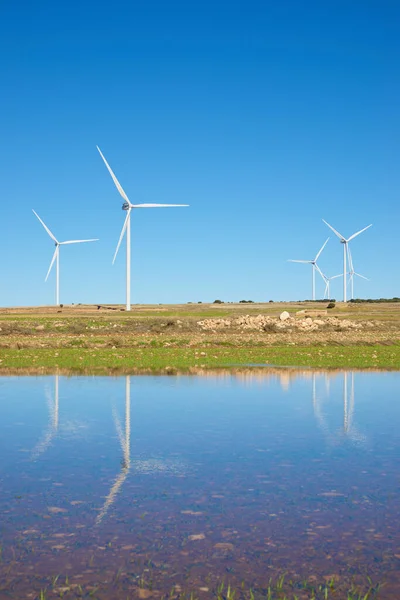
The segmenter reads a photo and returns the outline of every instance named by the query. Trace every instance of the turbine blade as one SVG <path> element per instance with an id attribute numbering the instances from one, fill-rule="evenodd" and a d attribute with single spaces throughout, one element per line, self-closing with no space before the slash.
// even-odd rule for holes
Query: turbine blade
<path id="1" fill-rule="evenodd" d="M 59 246 L 57 245 L 51 261 L 48 271 L 46 276 L 45 281 L 46 282 L 48 278 L 54 263 L 59 250 Z"/>
<path id="2" fill-rule="evenodd" d="M 145 204 L 139 204 L 131 205 L 132 208 L 155 208 L 174 207 L 186 207 L 190 205 L 184 204 L 151 204 L 147 203 Z"/>
<path id="3" fill-rule="evenodd" d="M 324 281 L 326 281 L 326 277 L 325 276 L 319 267 L 315 262 L 314 265 L 316 269 L 319 273 Z"/>
<path id="4" fill-rule="evenodd" d="M 325 224 L 340 238 L 338 239 L 345 240 L 345 238 L 336 230 L 327 222 L 323 219 L 322 219 Z"/>
<path id="5" fill-rule="evenodd" d="M 60 245 L 72 244 L 76 243 L 80 243 L 89 242 L 98 241 L 98 239 L 86 239 L 84 240 L 72 240 L 61 242 L 60 241 Z"/>
<path id="6" fill-rule="evenodd" d="M 329 236 L 317 254 L 314 260 L 316 261 L 314 262 L 316 262 L 326 245 L 329 240 Z"/>
<path id="7" fill-rule="evenodd" d="M 353 271 L 353 264 L 351 251 L 349 246 L 347 243 L 347 258 L 348 256 L 349 267 L 350 271 Z"/>
<path id="8" fill-rule="evenodd" d="M 361 230 L 357 232 L 351 236 L 349 237 L 347 241 L 349 241 L 353 239 L 360 234 L 365 231 L 373 225 L 371 224 Z"/>
<path id="9" fill-rule="evenodd" d="M 371 280 L 366 277 L 356 272 L 354 272 L 354 275 L 358 275 L 357 276 L 364 279 L 365 280 L 369 281 Z"/>
<path id="10" fill-rule="evenodd" d="M 329 278 L 330 280 L 344 276 L 342 275 L 344 274 L 339 274 L 334 276 L 333 276 Z"/>
<path id="11" fill-rule="evenodd" d="M 130 216 L 131 210 L 131 208 L 129 208 L 124 222 L 116 249 L 113 259 L 112 264 L 114 264 L 117 255 L 122 241 L 124 235 L 127 227 Z"/>
<path id="12" fill-rule="evenodd" d="M 104 156 L 98 146 L 96 146 L 114 182 L 114 183 L 118 190 L 120 194 L 124 199 L 130 206 L 130 202 L 126 194 L 123 189 L 112 170 Z"/>
<path id="13" fill-rule="evenodd" d="M 51 238 L 57 243 L 59 243 L 53 234 L 45 224 L 36 212 L 32 209 L 33 212 L 38 219 L 41 223 Z"/>
<path id="14" fill-rule="evenodd" d="M 296 260 L 288 259 L 288 262 L 303 263 L 308 264 L 312 264 L 313 262 L 314 261 L 304 260 Z"/>

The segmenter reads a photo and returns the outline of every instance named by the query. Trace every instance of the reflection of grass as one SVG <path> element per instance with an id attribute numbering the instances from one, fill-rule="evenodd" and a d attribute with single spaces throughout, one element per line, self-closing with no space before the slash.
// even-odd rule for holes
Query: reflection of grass
<path id="1" fill-rule="evenodd" d="M 46 369 L 54 372 L 57 368 L 80 372 L 105 373 L 109 371 L 133 372 L 140 369 L 159 371 L 167 369 L 187 370 L 194 367 L 213 368 L 245 365 L 250 364 L 263 364 L 325 368 L 375 368 L 400 369 L 400 344 L 390 346 L 301 346 L 246 347 L 230 348 L 223 347 L 201 348 L 180 348 L 172 347 L 164 348 L 154 347 L 132 348 L 72 348 L 46 349 L 28 348 L 23 350 L 11 349 L 0 349 L 1 370 L 12 369 Z"/>

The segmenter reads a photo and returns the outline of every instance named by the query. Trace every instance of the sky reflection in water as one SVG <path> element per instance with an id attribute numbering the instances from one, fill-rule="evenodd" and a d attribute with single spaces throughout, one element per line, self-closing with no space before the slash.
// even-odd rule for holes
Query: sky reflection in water
<path id="1" fill-rule="evenodd" d="M 271 373 L 198 377 L 12 377 L 0 379 L 0 530 L 2 551 L 0 597 L 25 597 L 50 585 L 51 578 L 61 573 L 77 580 L 74 584 L 98 588 L 97 597 L 127 598 L 127 593 L 134 596 L 139 584 L 167 592 L 175 585 L 196 589 L 209 587 L 219 578 L 261 586 L 277 573 L 288 572 L 294 577 L 339 575 L 342 579 L 368 576 L 388 583 L 382 597 L 393 597 L 399 582 L 397 571 L 400 565 L 399 490 L 399 373 L 323 373 L 282 371 Z M 151 586 L 141 580 L 151 577 Z"/>

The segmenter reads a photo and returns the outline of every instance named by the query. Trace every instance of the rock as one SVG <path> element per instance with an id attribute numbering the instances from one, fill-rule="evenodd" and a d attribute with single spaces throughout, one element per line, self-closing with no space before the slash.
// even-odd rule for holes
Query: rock
<path id="1" fill-rule="evenodd" d="M 43 331 L 45 329 L 44 325 L 39 325 L 35 327 L 35 330 L 38 331 Z"/>
<path id="2" fill-rule="evenodd" d="M 287 321 L 285 320 L 290 319 L 290 315 L 287 311 L 284 311 L 280 314 L 279 319 L 282 321 Z"/>
<path id="3" fill-rule="evenodd" d="M 230 543 L 218 543 L 214 545 L 214 551 L 212 555 L 213 558 L 227 558 L 231 557 L 232 554 L 234 549 L 234 545 Z"/>
<path id="4" fill-rule="evenodd" d="M 198 534 L 195 534 L 189 535 L 188 539 L 191 541 L 196 541 L 205 539 L 205 535 L 202 533 Z"/>
<path id="5" fill-rule="evenodd" d="M 221 542 L 223 543 L 216 543 L 214 546 L 214 548 L 228 551 L 233 551 L 234 549 L 234 544 L 225 542 L 227 543 Z"/>
<path id="6" fill-rule="evenodd" d="M 150 590 L 142 588 L 139 588 L 138 591 L 138 597 L 142 599 L 145 599 L 151 597 L 153 594 L 154 593 Z"/>

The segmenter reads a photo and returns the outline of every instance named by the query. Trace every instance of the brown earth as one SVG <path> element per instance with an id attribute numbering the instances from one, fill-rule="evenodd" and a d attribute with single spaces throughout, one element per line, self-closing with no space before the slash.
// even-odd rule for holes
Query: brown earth
<path id="1" fill-rule="evenodd" d="M 358 304 L 347 304 L 337 303 L 335 309 L 327 309 L 327 303 L 268 303 L 264 304 L 226 304 L 146 305 L 134 305 L 131 312 L 125 312 L 121 306 L 106 305 L 92 306 L 84 305 L 53 307 L 0 308 L 0 348 L 61 348 L 65 347 L 106 348 L 155 346 L 159 347 L 226 346 L 318 345 L 394 344 L 400 342 L 400 303 Z"/>

